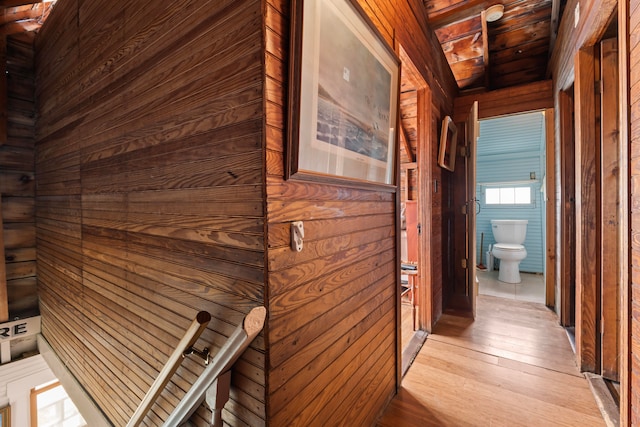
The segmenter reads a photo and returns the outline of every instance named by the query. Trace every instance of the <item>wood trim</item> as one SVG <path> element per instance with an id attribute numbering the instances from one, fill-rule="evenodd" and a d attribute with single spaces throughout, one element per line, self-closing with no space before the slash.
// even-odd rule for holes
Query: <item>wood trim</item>
<path id="1" fill-rule="evenodd" d="M 418 299 L 419 306 L 418 319 L 418 328 L 431 332 L 433 325 L 433 306 L 431 251 L 432 242 L 431 217 L 432 198 L 431 189 L 432 162 L 431 155 L 431 143 L 430 138 L 431 132 L 432 100 L 431 91 L 427 88 L 417 90 L 417 137 L 418 175 L 418 220 L 421 226 L 421 232 L 419 236 L 418 253 L 419 260 Z"/>
<path id="2" fill-rule="evenodd" d="M 560 318 L 562 326 L 573 326 L 575 322 L 575 295 L 571 297 L 575 288 L 575 163 L 574 116 L 573 97 L 566 91 L 559 91 L 560 153 L 561 191 L 560 224 L 561 229 L 560 260 L 560 299 L 561 303 Z"/>
<path id="3" fill-rule="evenodd" d="M 429 23 L 434 30 L 450 24 L 476 15 L 486 8 L 486 0 L 466 0 L 468 1 L 453 3 L 450 7 L 439 10 L 435 13 L 429 14 Z M 465 4 L 461 6 L 462 2 Z"/>
<path id="4" fill-rule="evenodd" d="M 554 134 L 555 130 L 554 119 L 554 109 L 545 109 L 546 151 L 546 203 L 545 205 L 546 213 L 546 296 L 545 301 L 547 306 L 551 307 L 555 306 L 556 264 L 556 223 L 555 219 L 556 197 L 555 152 L 555 141 Z"/>
<path id="5" fill-rule="evenodd" d="M 593 46 L 579 50 L 575 58 L 575 90 L 576 164 L 575 177 L 576 199 L 575 207 L 576 229 L 576 243 L 575 247 L 576 261 L 576 353 L 580 370 L 596 373 L 599 366 L 597 335 L 599 321 L 598 310 L 599 305 L 597 279 L 598 265 L 596 252 L 599 232 L 598 220 L 599 214 L 597 207 L 598 200 L 597 179 L 598 164 L 597 145 L 598 137 L 594 123 L 596 123 L 596 103 L 594 86 L 595 78 L 595 59 Z"/>
<path id="6" fill-rule="evenodd" d="M 564 10 L 554 48 L 548 64 L 548 76 L 553 76 L 556 86 L 562 90 L 566 90 L 571 86 L 575 72 L 573 59 L 575 54 L 579 49 L 594 45 L 602 36 L 614 14 L 618 0 L 569 0 Z M 577 3 L 580 3 L 580 17 L 578 27 L 574 29 L 574 11 Z"/>
<path id="7" fill-rule="evenodd" d="M 464 122 L 474 101 L 478 100 L 478 118 L 483 119 L 500 116 L 531 111 L 542 110 L 549 108 L 553 108 L 553 82 L 549 80 L 539 82 L 481 93 L 472 94 L 459 97 L 455 99 L 454 112 L 454 120 L 455 124 Z"/>
<path id="8" fill-rule="evenodd" d="M 31 427 L 38 427 L 38 417 L 37 396 L 42 393 L 46 392 L 61 385 L 59 381 L 56 381 L 52 383 L 40 388 L 35 388 L 31 389 L 30 394 L 30 423 Z"/>
<path id="9" fill-rule="evenodd" d="M 621 262 L 619 241 L 620 235 L 619 191 L 601 191 L 600 206 L 600 221 L 601 235 L 599 251 L 602 257 L 600 273 L 601 293 L 601 341 L 602 377 L 618 382 L 619 340 L 619 290 L 619 271 Z M 602 41 L 600 45 L 601 89 L 601 147 L 600 184 L 602 189 L 619 189 L 619 128 L 618 63 L 617 59 L 618 51 L 617 39 L 613 38 Z"/>
<path id="10" fill-rule="evenodd" d="M 627 427 L 631 425 L 631 385 L 630 340 L 631 327 L 630 304 L 631 300 L 630 291 L 631 278 L 630 273 L 630 240 L 629 233 L 630 227 L 629 164 L 630 160 L 629 151 L 630 144 L 629 137 L 630 92 L 629 77 L 629 2 L 624 1 L 618 3 L 618 38 L 619 88 L 620 92 L 619 101 L 620 120 L 619 129 L 619 174 L 620 178 L 619 187 L 620 252 L 621 260 L 620 271 L 620 300 L 621 304 L 620 349 L 620 427 Z"/>

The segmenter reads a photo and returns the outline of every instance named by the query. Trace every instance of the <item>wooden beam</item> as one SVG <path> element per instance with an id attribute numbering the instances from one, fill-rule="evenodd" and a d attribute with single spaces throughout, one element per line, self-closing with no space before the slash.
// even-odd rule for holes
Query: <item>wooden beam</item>
<path id="1" fill-rule="evenodd" d="M 407 135 L 406 130 L 403 124 L 401 122 L 399 126 L 400 128 L 400 132 L 401 138 L 405 152 L 411 163 L 414 163 L 416 160 L 416 158 L 412 151 L 410 141 Z"/>
<path id="2" fill-rule="evenodd" d="M 554 114 L 554 109 L 545 110 L 546 170 L 545 188 L 546 202 L 545 206 L 546 214 L 546 266 L 546 295 L 545 302 L 548 307 L 555 307 L 556 263 L 556 222 L 555 218 L 556 206 L 556 171 L 555 166 L 556 160 Z"/>
<path id="3" fill-rule="evenodd" d="M 553 108 L 553 88 L 551 80 L 548 80 L 481 93 L 476 93 L 462 96 L 455 99 L 454 110 L 454 122 L 459 123 L 465 120 L 470 107 L 476 99 L 479 103 L 479 118 L 482 119 L 504 115 Z"/>
<path id="4" fill-rule="evenodd" d="M 594 47 L 578 50 L 575 60 L 575 127 L 576 143 L 575 160 L 576 164 L 575 177 L 576 200 L 575 209 L 576 227 L 575 231 L 576 239 L 575 251 L 576 255 L 576 325 L 575 333 L 577 362 L 581 371 L 597 373 L 599 367 L 598 354 L 598 326 L 599 322 L 598 309 L 598 258 L 597 249 L 599 222 L 597 173 L 599 169 L 597 147 L 599 143 L 595 124 L 597 120 L 594 84 L 595 80 L 595 66 Z"/>
<path id="5" fill-rule="evenodd" d="M 560 0 L 552 0 L 552 7 L 550 27 L 550 34 L 549 57 L 553 51 L 558 32 L 559 25 L 560 19 Z"/>
<path id="6" fill-rule="evenodd" d="M 602 266 L 600 273 L 602 296 L 602 329 L 602 376 L 608 379 L 618 382 L 619 341 L 620 309 L 619 298 L 620 294 L 619 277 L 620 264 L 624 262 L 620 255 L 618 242 L 620 237 L 619 196 L 618 191 L 602 191 L 600 201 L 600 224 L 602 236 L 600 242 L 600 251 L 602 255 Z M 608 39 L 601 42 L 601 79 L 602 83 L 601 122 L 601 189 L 614 189 L 619 188 L 619 125 L 618 108 L 619 104 L 618 93 L 618 64 L 617 60 L 618 48 L 617 39 Z"/>
<path id="7" fill-rule="evenodd" d="M 0 36 L 4 36 L 9 35 L 38 30 L 42 25 L 38 20 L 28 20 L 10 23 L 0 26 Z"/>
<path id="8" fill-rule="evenodd" d="M 485 0 L 463 0 L 452 5 L 430 13 L 428 11 L 429 23 L 434 30 L 442 27 L 457 21 L 463 20 L 479 14 L 484 10 L 489 2 Z"/>
<path id="9" fill-rule="evenodd" d="M 560 190 L 560 246 L 560 295 L 561 307 L 560 312 L 561 326 L 573 326 L 575 322 L 575 295 L 572 299 L 572 287 L 575 289 L 575 187 L 575 150 L 573 121 L 574 111 L 572 95 L 565 91 L 559 91 L 559 102 L 559 131 L 560 154 L 559 169 L 561 185 Z"/>
<path id="10" fill-rule="evenodd" d="M 488 31 L 488 27 L 486 17 L 486 11 L 482 9 L 481 15 L 482 37 L 483 51 L 485 86 L 488 90 L 490 87 L 490 65 L 489 50 Z"/>
<path id="11" fill-rule="evenodd" d="M 41 3 L 43 4 L 39 4 L 29 5 L 32 7 L 24 8 L 5 8 L 3 12 L 0 16 L 0 24 L 4 24 L 12 22 L 35 19 L 41 19 L 45 10 L 48 5 Z"/>

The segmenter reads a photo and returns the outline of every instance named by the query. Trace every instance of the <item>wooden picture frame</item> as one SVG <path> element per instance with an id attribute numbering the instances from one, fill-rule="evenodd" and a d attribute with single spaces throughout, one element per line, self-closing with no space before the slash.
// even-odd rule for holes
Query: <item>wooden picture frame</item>
<path id="1" fill-rule="evenodd" d="M 285 179 L 291 178 L 344 184 L 393 186 L 395 179 L 399 91 L 399 59 L 386 43 L 361 9 L 352 0 L 292 0 L 291 50 L 288 130 Z"/>
<path id="2" fill-rule="evenodd" d="M 440 142 L 438 160 L 438 165 L 443 168 L 453 172 L 455 168 L 455 164 L 457 143 L 457 128 L 450 116 L 446 116 L 443 120 L 442 124 Z"/>
<path id="3" fill-rule="evenodd" d="M 10 406 L 6 406 L 2 408 L 0 408 L 0 427 L 10 427 L 11 425 L 11 415 Z"/>

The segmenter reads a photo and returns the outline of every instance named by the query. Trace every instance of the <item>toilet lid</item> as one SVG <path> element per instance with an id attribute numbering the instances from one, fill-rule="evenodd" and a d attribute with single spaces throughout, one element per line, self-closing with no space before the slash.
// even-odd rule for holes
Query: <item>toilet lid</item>
<path id="1" fill-rule="evenodd" d="M 494 250 L 495 248 L 507 251 L 520 251 L 525 248 L 524 247 L 523 245 L 517 244 L 502 243 L 498 243 L 493 245 Z"/>

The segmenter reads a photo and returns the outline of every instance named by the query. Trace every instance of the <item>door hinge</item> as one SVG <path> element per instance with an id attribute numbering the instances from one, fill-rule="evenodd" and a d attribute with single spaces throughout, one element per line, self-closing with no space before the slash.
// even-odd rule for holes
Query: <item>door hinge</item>
<path id="1" fill-rule="evenodd" d="M 466 205 L 463 205 L 461 209 L 461 213 L 464 215 L 467 215 L 467 206 L 469 205 L 464 204 Z"/>
<path id="2" fill-rule="evenodd" d="M 603 92 L 603 81 L 601 80 L 597 80 L 593 83 L 595 83 L 595 93 L 598 94 L 602 94 Z"/>
<path id="3" fill-rule="evenodd" d="M 461 265 L 463 269 L 467 269 L 467 260 L 466 258 L 461 260 Z"/>

